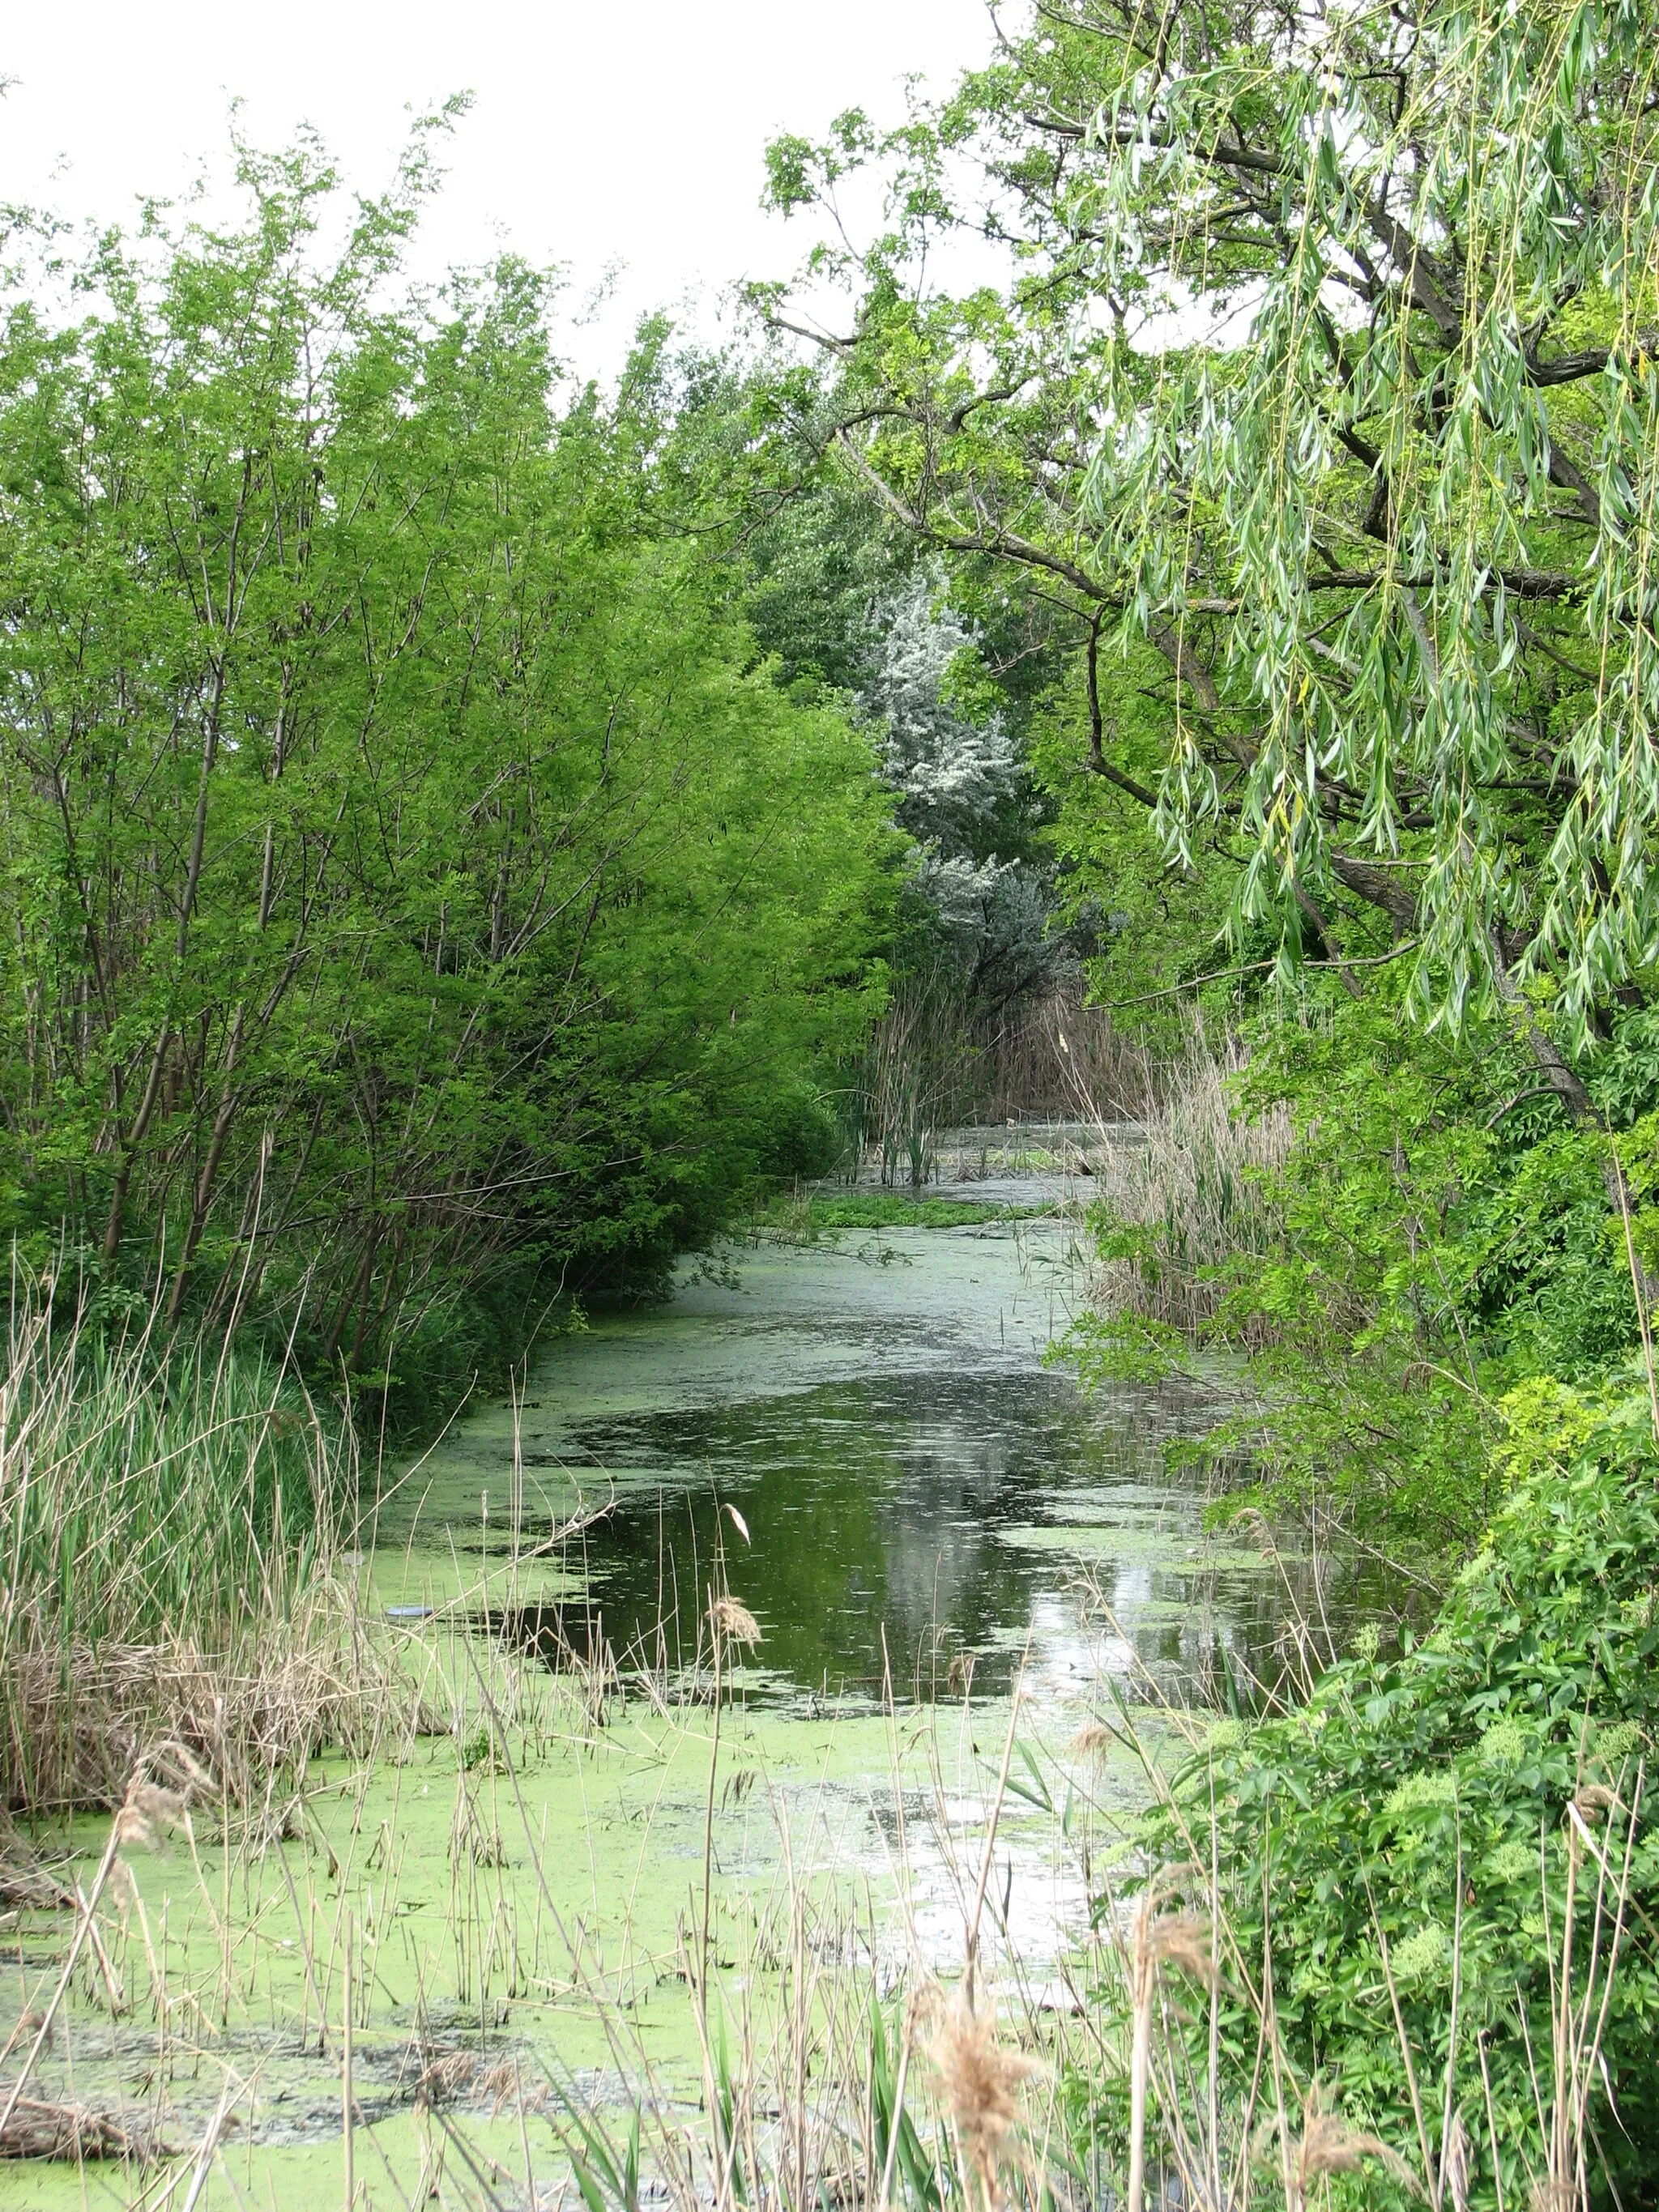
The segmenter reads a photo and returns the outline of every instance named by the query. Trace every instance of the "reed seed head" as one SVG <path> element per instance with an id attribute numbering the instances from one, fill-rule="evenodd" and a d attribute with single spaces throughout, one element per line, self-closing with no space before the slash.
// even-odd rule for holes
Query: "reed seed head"
<path id="1" fill-rule="evenodd" d="M 1017 2094 L 1021 2084 L 1037 2070 L 1034 2060 L 997 2041 L 993 2010 L 975 2011 L 962 1990 L 938 2008 L 927 2048 L 965 2154 L 978 2179 L 988 2206 L 1000 2203 L 998 2178 L 1006 2141 L 1018 2118 Z"/>
<path id="2" fill-rule="evenodd" d="M 1358 2173 L 1367 2159 L 1377 2160 L 1394 2180 L 1419 2195 L 1425 2195 L 1421 2180 L 1404 2158 L 1379 2138 L 1352 2128 L 1339 2113 L 1322 2109 L 1319 2084 L 1314 2083 L 1304 2108 L 1302 2134 L 1285 2136 L 1285 2179 L 1291 2209 L 1304 2204 L 1315 2184 L 1332 2175 Z M 1258 2132 L 1252 2146 L 1258 2159 L 1263 2157 L 1279 2130 L 1279 2120 L 1273 2115 Z M 1467 2185 L 1467 2137 L 1462 2172 Z M 1448 2150 L 1455 2149 L 1455 2137 Z"/>
<path id="3" fill-rule="evenodd" d="M 1454 2114 L 1446 2148 L 1445 2166 L 1446 2185 L 1455 2212 L 1468 2212 L 1470 2172 L 1470 2145 L 1462 2112 Z"/>
<path id="4" fill-rule="evenodd" d="M 711 1608 L 710 1619 L 716 1633 L 728 1641 L 752 1649 L 762 1642 L 761 1630 L 753 1614 L 739 1601 L 727 1594 L 715 1600 Z"/>
<path id="5" fill-rule="evenodd" d="M 1158 1968 L 1165 1964 L 1177 1967 L 1209 1987 L 1218 1979 L 1213 1949 L 1212 1923 L 1206 1916 L 1187 1911 L 1159 1913 L 1156 1909 L 1155 1893 L 1150 1893 L 1135 1919 L 1131 1966 L 1137 2005 L 1149 2002 Z"/>
<path id="6" fill-rule="evenodd" d="M 186 1810 L 184 1795 L 134 1775 L 115 1820 L 115 1833 L 119 1847 L 139 1844 L 149 1847 L 183 1820 Z"/>

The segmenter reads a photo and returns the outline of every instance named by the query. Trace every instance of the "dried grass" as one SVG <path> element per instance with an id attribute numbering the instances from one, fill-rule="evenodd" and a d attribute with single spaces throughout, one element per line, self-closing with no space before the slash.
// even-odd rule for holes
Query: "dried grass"
<path id="1" fill-rule="evenodd" d="M 1102 1314 L 1131 1314 L 1191 1332 L 1213 1319 L 1224 1295 L 1212 1272 L 1239 1254 L 1268 1253 L 1276 1243 L 1279 1219 L 1266 1182 L 1289 1158 L 1294 1132 L 1288 1109 L 1280 1103 L 1254 1121 L 1239 1112 L 1229 1086 L 1243 1066 L 1243 1049 L 1231 1039 L 1217 1048 L 1201 1028 L 1193 1029 L 1184 1054 L 1167 1073 L 1162 1094 L 1144 1116 L 1144 1143 L 1109 1148 L 1097 1163 L 1097 1198 L 1109 1217 L 1131 1232 L 1134 1252 L 1098 1262 L 1092 1299 Z M 1259 1348 L 1246 1332 L 1244 1348 Z"/>
<path id="2" fill-rule="evenodd" d="M 1150 1054 L 1114 1030 L 1108 1011 L 1086 1005 L 1081 978 L 1067 979 L 1040 996 L 1027 996 L 994 1011 L 975 1011 L 937 981 L 923 977 L 896 994 L 874 1031 L 855 1075 L 852 1097 L 855 1165 L 872 1151 L 880 1160 L 883 1182 L 923 1184 L 934 1171 L 937 1139 L 949 1128 L 971 1124 L 1074 1115 L 1096 1122 L 1139 1118 L 1152 1107 L 1159 1076 Z"/>
<path id="3" fill-rule="evenodd" d="M 1012 2134 L 1019 2120 L 1019 2089 L 1038 2070 L 1036 2061 L 998 2039 L 994 2013 L 988 2005 L 976 2010 L 965 1987 L 933 2004 L 931 2026 L 925 2030 L 925 2047 L 966 2160 L 976 2178 L 987 2207 L 1000 2203 L 1000 2177 Z"/>
<path id="4" fill-rule="evenodd" d="M 178 2154 L 177 2148 L 117 2116 L 87 2106 L 24 2097 L 19 2099 L 0 2132 L 0 2159 L 27 2159 L 75 2162 L 117 2159 L 143 2163 Z"/>
<path id="5" fill-rule="evenodd" d="M 212 1779 L 212 1795 L 240 1808 L 256 1800 L 270 1776 L 300 1765 L 325 1744 L 363 1748 L 388 1708 L 408 1702 L 393 1663 L 374 1639 L 352 1634 L 353 1592 L 319 1582 L 286 1617 L 247 1619 L 216 1646 L 182 1635 L 151 1644 L 74 1642 L 65 1651 L 26 1624 L 6 1652 L 7 1684 L 0 1706 L 0 1784 L 13 1802 L 35 1811 L 112 1804 L 120 1798 L 124 1778 L 159 1740 L 178 1744 Z"/>

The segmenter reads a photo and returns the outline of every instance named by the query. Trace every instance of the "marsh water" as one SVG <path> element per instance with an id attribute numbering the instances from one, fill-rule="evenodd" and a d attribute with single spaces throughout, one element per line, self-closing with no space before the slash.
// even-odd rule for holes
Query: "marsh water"
<path id="1" fill-rule="evenodd" d="M 360 1595 L 422 1674 L 435 1728 L 368 1759 L 335 1753 L 308 1766 L 289 1809 L 126 1858 L 120 1918 L 108 1926 L 109 1972 L 129 1987 L 118 2020 L 88 1983 L 35 2072 L 42 2090 L 142 2113 L 161 2139 L 189 2147 L 235 2115 L 237 2175 L 218 2153 L 200 2203 L 341 2203 L 341 2017 L 356 2019 L 351 2098 L 402 2202 L 425 2193 L 434 2142 L 422 2086 L 444 2068 L 478 2154 L 516 2169 L 523 2133 L 488 2084 L 557 2078 L 598 2109 L 627 2111 L 647 2081 L 692 2130 L 704 2076 L 694 1978 L 701 1944 L 733 2014 L 761 2033 L 810 1961 L 821 2014 L 844 1972 L 853 2015 L 867 2021 L 869 1990 L 961 1970 L 973 1893 L 996 1856 L 979 1962 L 1041 2008 L 1090 1927 L 1091 1869 L 1130 1853 L 1146 1782 L 1133 1759 L 1080 1750 L 1084 1724 L 1132 1706 L 1158 1735 L 1170 1705 L 1212 1705 L 1279 1664 L 1297 1613 L 1339 1643 L 1364 1594 L 1343 1566 L 1212 1532 L 1199 1483 L 1172 1469 L 1168 1447 L 1213 1419 L 1212 1397 L 1125 1389 L 1085 1395 L 1051 1352 L 1085 1291 L 1079 1185 L 1049 1162 L 960 1192 L 1018 1215 L 739 1243 L 684 1272 L 668 1304 L 592 1319 L 550 1342 L 521 1389 L 465 1413 L 368 1502 Z M 761 1641 L 731 1656 L 714 1726 L 704 1631 L 715 1589 L 752 1612 Z M 48 2211 L 83 2199 L 74 2168 L 34 2165 L 3 2177 L 0 2200 Z M 19 1936 L 14 2005 L 0 2002 L 0 2044 L 57 1976 L 58 1952 L 46 1933 L 34 1951 Z M 77 1837 L 90 1881 L 107 1825 L 88 1821 Z M 1032 1785 L 1003 1789 L 1017 1729 Z"/>
<path id="2" fill-rule="evenodd" d="M 390 1608 L 441 1607 L 470 1589 L 474 1618 L 559 1662 L 599 1649 L 672 1681 L 694 1658 L 712 1583 L 726 1585 L 754 1613 L 763 1639 L 744 1674 L 747 1698 L 794 1711 L 890 1698 L 900 1702 L 1006 1688 L 1012 1670 L 1062 1699 L 1092 1696 L 1100 1670 L 1146 1670 L 1175 1698 L 1208 1695 L 1228 1673 L 1273 1673 L 1291 1612 L 1335 1626 L 1355 1595 L 1339 1572 L 1206 1533 L 1202 1489 L 1170 1474 L 1166 1447 L 1215 1419 L 1214 1402 L 1196 1391 L 1109 1389 L 1086 1395 L 1050 1352 L 1085 1289 L 1074 1212 L 1050 1217 L 829 1234 L 808 1244 L 758 1242 L 688 1275 L 666 1308 L 601 1317 L 550 1346 L 521 1394 L 467 1417 L 408 1474 L 378 1516 L 375 1583 Z M 1072 1195 L 1060 1178 L 1030 1176 L 1005 1187 L 1030 1204 Z"/>

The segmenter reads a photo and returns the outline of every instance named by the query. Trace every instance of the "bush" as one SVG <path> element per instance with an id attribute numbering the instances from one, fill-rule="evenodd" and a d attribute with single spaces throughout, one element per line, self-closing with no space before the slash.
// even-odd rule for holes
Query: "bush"
<path id="1" fill-rule="evenodd" d="M 1436 2157 L 1445 2112 L 1461 2111 L 1478 2154 L 1472 2202 L 1494 2204 L 1492 2141 L 1501 2148 L 1504 2200 L 1521 2204 L 1547 2159 L 1540 2127 L 1553 2100 L 1553 2008 L 1564 1981 L 1589 2029 L 1578 2061 L 1602 2187 L 1626 2204 L 1653 2203 L 1659 2175 L 1659 1845 L 1640 1823 L 1647 1754 L 1659 1717 L 1659 1472 L 1645 1392 L 1595 1398 L 1540 1380 L 1510 1394 L 1499 1468 L 1512 1485 L 1484 1547 L 1462 1571 L 1431 1635 L 1383 1655 L 1372 1638 L 1325 1676 L 1304 1709 L 1250 1726 L 1224 1723 L 1170 1782 L 1146 1836 L 1158 1864 L 1216 1862 L 1238 1960 L 1258 1977 L 1267 1961 L 1280 2031 L 1298 2062 L 1334 2091 L 1344 2109 L 1417 2161 L 1416 2099 Z M 1249 2067 L 1255 2016 L 1229 2000 L 1226 2014 L 1238 2063 Z M 1600 2060 L 1589 2054 L 1599 2014 Z"/>

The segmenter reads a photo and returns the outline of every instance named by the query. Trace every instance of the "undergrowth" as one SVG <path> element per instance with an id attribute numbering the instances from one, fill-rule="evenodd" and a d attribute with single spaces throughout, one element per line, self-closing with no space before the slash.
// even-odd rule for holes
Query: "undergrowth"
<path id="1" fill-rule="evenodd" d="M 912 1198 L 898 1192 L 883 1191 L 841 1195 L 817 1194 L 775 1199 L 754 1225 L 753 1235 L 810 1243 L 822 1236 L 842 1230 L 899 1228 L 934 1229 L 1015 1222 L 1043 1217 L 1055 1211 L 1051 1205 L 1019 1206 L 951 1198 Z"/>
<path id="2" fill-rule="evenodd" d="M 1651 2203 L 1659 2178 L 1659 2081 L 1651 2060 L 1659 2010 L 1659 1846 L 1646 1820 L 1647 1774 L 1659 1711 L 1659 1465 L 1645 1390 L 1601 1398 L 1544 1384 L 1510 1399 L 1498 1465 L 1509 1489 L 1482 1548 L 1463 1568 L 1431 1634 L 1387 1654 L 1373 1630 L 1323 1673 L 1303 1704 L 1212 1726 L 1182 1765 L 1147 1763 L 1158 1800 L 1138 1833 L 1152 1878 L 1129 1887 L 1219 1905 L 1233 1960 L 1217 2010 L 1173 1994 L 1164 2021 L 1182 2068 L 1217 2073 L 1237 2130 L 1266 1999 L 1289 2058 L 1340 2110 L 1437 2186 L 1461 2160 L 1458 2204 Z M 1129 2124 L 1124 2086 L 1078 2083 L 1121 2142 Z M 1176 2138 L 1194 2121 L 1177 2102 L 1165 2117 Z M 1109 1983 L 1103 2001 L 1125 2013 L 1122 1988 Z"/>

